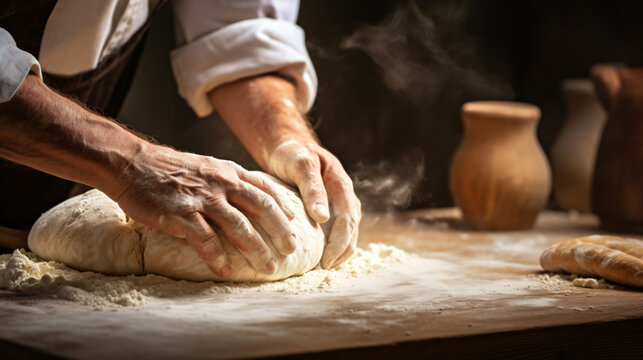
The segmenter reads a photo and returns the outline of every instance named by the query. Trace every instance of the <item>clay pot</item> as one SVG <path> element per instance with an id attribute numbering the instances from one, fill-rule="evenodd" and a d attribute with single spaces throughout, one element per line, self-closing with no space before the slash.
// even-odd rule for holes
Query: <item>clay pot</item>
<path id="1" fill-rule="evenodd" d="M 603 132 L 596 160 L 593 190 L 593 210 L 600 217 L 602 226 L 607 230 L 643 233 L 643 69 L 629 69 L 612 65 L 597 65 L 592 68 L 591 73 L 600 97 L 608 111 L 609 117 Z"/>
<path id="2" fill-rule="evenodd" d="M 554 197 L 559 207 L 565 210 L 574 210 L 587 213 L 591 211 L 592 187 L 596 155 L 607 115 L 596 94 L 593 83 L 590 79 L 567 79 L 561 84 L 567 112 L 564 123 L 558 136 L 551 149 L 551 162 L 553 174 L 553 183 Z"/>
<path id="3" fill-rule="evenodd" d="M 488 230 L 514 230 L 531 228 L 539 212 L 544 208 L 549 195 L 551 184 L 551 176 L 548 162 L 536 138 L 536 127 L 540 117 L 540 109 L 535 105 L 513 102 L 484 101 L 465 103 L 462 108 L 462 116 L 465 127 L 464 137 L 457 150 L 453 159 L 450 172 L 450 188 L 456 204 L 461 208 L 465 222 L 471 227 Z"/>

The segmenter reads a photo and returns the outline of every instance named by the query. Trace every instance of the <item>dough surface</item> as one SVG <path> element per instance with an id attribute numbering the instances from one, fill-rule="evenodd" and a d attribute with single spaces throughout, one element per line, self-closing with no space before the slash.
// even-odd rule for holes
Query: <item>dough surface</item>
<path id="1" fill-rule="evenodd" d="M 242 282 L 249 281 L 273 281 L 304 273 L 314 268 L 320 261 L 325 243 L 325 237 L 320 226 L 308 217 L 299 195 L 285 186 L 279 186 L 280 191 L 277 195 L 283 205 L 289 208 L 296 216 L 290 223 L 296 233 L 297 247 L 295 252 L 287 256 L 278 253 L 267 234 L 256 222 L 252 223 L 272 251 L 278 265 L 277 271 L 270 275 L 258 274 L 222 233 L 218 233 L 231 264 L 232 274 L 224 279 L 211 272 L 198 253 L 188 245 L 186 241 L 129 219 L 114 201 L 98 190 L 92 190 L 67 200 L 47 211 L 36 221 L 28 236 L 28 247 L 41 258 L 61 262 L 73 268 L 117 275 L 149 273 L 163 275 L 173 278 L 197 281 L 209 280 Z"/>
<path id="2" fill-rule="evenodd" d="M 69 199 L 57 205 L 43 214 L 32 227 L 28 236 L 28 245 L 31 250 L 44 259 L 62 262 L 73 268 L 119 275 L 144 273 L 143 264 L 143 245 L 138 234 L 128 222 L 127 217 L 117 204 L 101 192 L 97 190 L 91 190 L 85 193 Z"/>
<path id="3" fill-rule="evenodd" d="M 578 275 L 600 277 L 625 285 L 637 287 L 643 287 L 643 241 L 635 239 L 613 236 L 594 235 L 572 239 L 563 240 L 546 248 L 539 260 L 544 270 L 555 272 L 567 272 Z"/>

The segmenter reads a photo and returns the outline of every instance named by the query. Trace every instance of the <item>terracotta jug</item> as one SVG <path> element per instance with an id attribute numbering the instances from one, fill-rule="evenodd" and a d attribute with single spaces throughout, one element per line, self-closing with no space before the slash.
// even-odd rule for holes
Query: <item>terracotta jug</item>
<path id="1" fill-rule="evenodd" d="M 562 210 L 574 210 L 587 213 L 591 211 L 592 186 L 596 156 L 602 132 L 607 115 L 596 94 L 593 83 L 590 79 L 565 79 L 562 84 L 562 90 L 566 108 L 565 120 L 558 136 L 551 149 L 551 161 L 553 176 L 553 188 L 555 201 Z"/>
<path id="2" fill-rule="evenodd" d="M 609 117 L 604 129 L 597 156 L 593 189 L 593 210 L 600 217 L 602 226 L 608 230 L 643 233 L 643 69 L 630 69 L 613 65 L 595 65 L 591 71 L 599 96 L 608 111 Z"/>
<path id="3" fill-rule="evenodd" d="M 551 182 L 550 168 L 544 153 L 536 138 L 536 129 L 540 116 L 540 109 L 535 105 L 513 102 L 483 101 L 465 103 L 462 108 L 462 116 L 465 127 L 465 134 L 453 158 L 450 173 L 450 188 L 456 204 L 461 208 L 465 222 L 471 227 L 488 230 L 514 230 L 531 228 L 537 216 L 546 204 L 550 192 Z"/>

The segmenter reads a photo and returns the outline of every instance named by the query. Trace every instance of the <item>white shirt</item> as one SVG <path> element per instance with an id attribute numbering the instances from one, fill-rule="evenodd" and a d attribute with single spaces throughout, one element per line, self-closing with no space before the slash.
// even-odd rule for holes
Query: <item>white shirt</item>
<path id="1" fill-rule="evenodd" d="M 298 0 L 172 0 L 175 19 L 175 39 L 178 46 L 171 54 L 173 72 L 178 85 L 178 91 L 199 116 L 208 116 L 213 111 L 206 94 L 217 86 L 242 78 L 270 72 L 277 72 L 293 80 L 297 87 L 298 97 L 306 111 L 314 102 L 317 86 L 317 78 L 306 49 L 303 30 L 295 24 L 299 5 Z M 157 0 L 59 0 L 46 24 L 41 46 L 39 63 L 28 54 L 16 48 L 12 38 L 6 31 L 0 31 L 0 102 L 9 101 L 30 69 L 39 74 L 38 63 L 46 71 L 57 75 L 70 76 L 94 69 L 106 56 L 129 40 L 145 22 Z"/>

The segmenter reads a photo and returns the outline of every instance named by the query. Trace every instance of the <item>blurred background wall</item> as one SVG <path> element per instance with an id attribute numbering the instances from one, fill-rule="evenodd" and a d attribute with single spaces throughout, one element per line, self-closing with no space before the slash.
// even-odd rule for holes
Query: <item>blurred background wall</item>
<path id="1" fill-rule="evenodd" d="M 643 67 L 643 0 L 567 0 L 528 0 L 448 1 L 302 0 L 299 23 L 306 31 L 309 51 L 319 76 L 318 98 L 310 116 L 323 144 L 339 157 L 355 181 L 358 193 L 367 210 L 448 206 L 452 204 L 448 188 L 448 165 L 463 132 L 458 111 L 463 102 L 474 100 L 514 100 L 534 103 L 541 107 L 543 114 L 537 135 L 547 152 L 560 128 L 564 113 L 559 84 L 565 78 L 588 76 L 589 66 L 599 62 L 619 62 Z M 215 115 L 200 120 L 178 95 L 171 71 L 168 54 L 174 46 L 171 7 L 167 5 L 157 16 L 150 30 L 134 82 L 119 118 L 137 129 L 179 149 L 235 160 L 248 168 L 257 168 L 254 162 Z"/>

